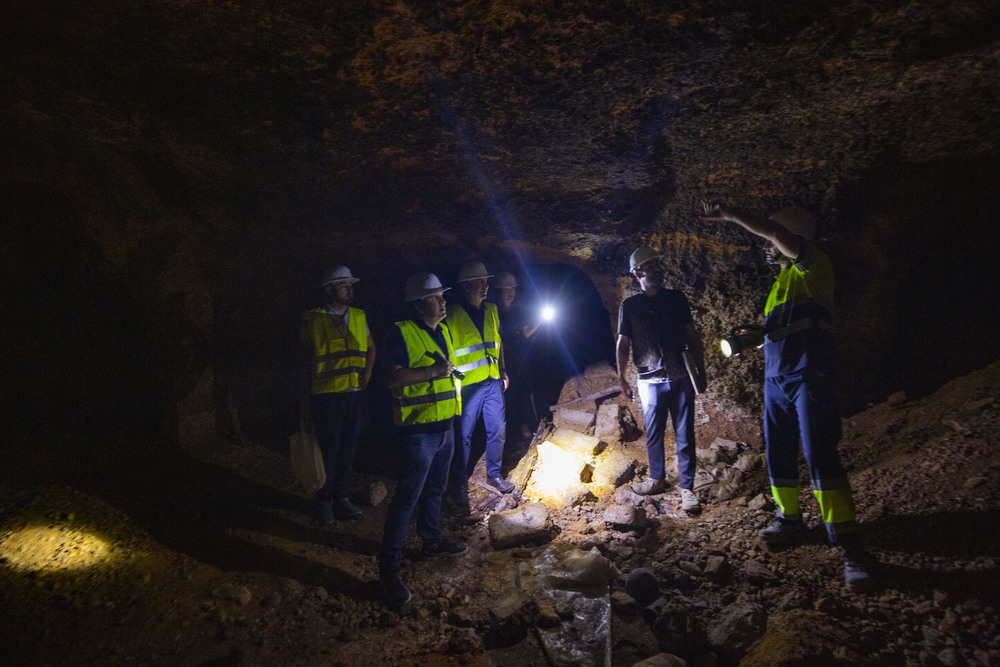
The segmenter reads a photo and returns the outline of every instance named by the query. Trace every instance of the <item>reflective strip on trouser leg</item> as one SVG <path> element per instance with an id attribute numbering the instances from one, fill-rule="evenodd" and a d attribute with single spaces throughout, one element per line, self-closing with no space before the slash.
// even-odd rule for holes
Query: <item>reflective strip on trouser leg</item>
<path id="1" fill-rule="evenodd" d="M 778 516 L 791 521 L 796 521 L 801 520 L 800 499 L 800 488 L 794 480 L 771 480 L 771 489 L 772 495 L 778 507 Z"/>
<path id="2" fill-rule="evenodd" d="M 819 504 L 822 517 L 831 541 L 836 542 L 838 537 L 854 533 L 858 530 L 855 518 L 855 509 L 851 490 L 845 478 L 840 485 L 832 484 L 840 488 L 814 488 L 813 492 Z M 831 480 L 826 480 L 823 485 L 831 485 Z"/>

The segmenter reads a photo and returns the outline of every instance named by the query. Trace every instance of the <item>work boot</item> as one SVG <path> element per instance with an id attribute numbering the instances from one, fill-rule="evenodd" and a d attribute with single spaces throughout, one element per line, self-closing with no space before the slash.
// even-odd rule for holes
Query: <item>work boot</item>
<path id="1" fill-rule="evenodd" d="M 844 570 L 845 586 L 849 591 L 861 593 L 869 591 L 872 585 L 870 573 L 874 564 L 874 560 L 869 553 L 862 549 L 851 549 L 843 548 L 842 553 L 844 564 Z"/>
<path id="2" fill-rule="evenodd" d="M 700 501 L 696 494 L 691 490 L 682 488 L 680 489 L 681 505 L 681 509 L 686 512 L 692 514 L 700 513 L 701 509 Z"/>
<path id="3" fill-rule="evenodd" d="M 313 519 L 316 524 L 323 527 L 333 524 L 335 520 L 335 518 L 332 501 L 322 501 L 316 500 Z"/>
<path id="4" fill-rule="evenodd" d="M 402 605 L 408 603 L 412 598 L 412 594 L 403 581 L 398 570 L 388 573 L 382 573 L 379 578 L 382 589 L 387 601 L 394 605 Z"/>
<path id="5" fill-rule="evenodd" d="M 487 480 L 488 485 L 500 492 L 502 494 L 510 493 L 514 488 L 514 484 L 501 478 L 495 477 L 488 477 Z"/>
<path id="6" fill-rule="evenodd" d="M 442 557 L 455 557 L 464 554 L 468 549 L 465 544 L 451 542 L 444 540 L 440 540 L 435 542 L 424 542 L 421 551 L 423 555 L 435 558 Z"/>
<path id="7" fill-rule="evenodd" d="M 351 520 L 359 518 L 363 514 L 362 510 L 351 502 L 347 497 L 335 499 L 333 502 L 333 512 L 337 519 L 344 520 Z"/>
<path id="8" fill-rule="evenodd" d="M 663 479 L 656 479 L 650 478 L 640 483 L 633 484 L 631 488 L 637 495 L 653 495 L 663 493 L 666 489 L 666 481 Z"/>
<path id="9" fill-rule="evenodd" d="M 769 543 L 784 543 L 796 536 L 804 535 L 808 533 L 808 528 L 801 519 L 795 520 L 789 520 L 782 517 L 775 517 L 771 524 L 767 527 L 762 529 L 758 532 L 758 538 Z"/>

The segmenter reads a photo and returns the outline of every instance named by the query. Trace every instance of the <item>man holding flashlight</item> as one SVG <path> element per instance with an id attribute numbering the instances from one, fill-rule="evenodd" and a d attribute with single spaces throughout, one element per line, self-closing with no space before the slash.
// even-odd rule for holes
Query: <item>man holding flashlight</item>
<path id="1" fill-rule="evenodd" d="M 641 495 L 659 494 L 666 490 L 664 436 L 667 416 L 671 415 L 674 427 L 682 509 L 691 515 L 700 512 L 701 506 L 693 487 L 696 465 L 696 452 L 694 424 L 695 391 L 683 359 L 685 347 L 689 348 L 701 378 L 705 377 L 703 348 L 700 335 L 694 325 L 687 298 L 680 291 L 663 288 L 664 270 L 661 255 L 647 246 L 641 246 L 630 256 L 630 271 L 639 283 L 641 292 L 624 300 L 620 307 L 616 352 L 619 384 L 624 395 L 633 400 L 633 391 L 626 377 L 630 349 L 638 377 L 638 387 L 645 422 L 649 475 L 647 480 L 633 485 L 632 490 Z"/>
<path id="2" fill-rule="evenodd" d="M 852 492 L 836 448 L 842 433 L 836 392 L 833 326 L 833 267 L 828 257 L 814 244 L 817 223 L 809 212 L 799 208 L 786 208 L 765 219 L 702 202 L 706 220 L 732 222 L 764 239 L 765 261 L 780 268 L 765 305 L 765 336 L 764 423 L 768 468 L 772 494 L 779 508 L 773 523 L 758 532 L 759 538 L 768 543 L 785 542 L 808 532 L 801 515 L 798 458 L 799 438 L 809 468 L 811 482 L 830 541 L 843 549 L 845 584 L 850 591 L 868 589 L 870 556 L 864 551 L 858 531 Z"/>
<path id="3" fill-rule="evenodd" d="M 472 439 L 477 422 L 482 417 L 486 432 L 485 462 L 488 484 L 501 493 L 510 493 L 515 486 L 501 477 L 501 465 L 506 433 L 506 419 L 503 395 L 508 383 L 501 340 L 497 305 L 486 301 L 490 275 L 481 261 L 469 261 L 460 267 L 458 280 L 463 292 L 463 301 L 448 306 L 446 322 L 454 337 L 456 368 L 463 374 L 461 397 L 463 409 L 458 421 L 458 433 L 449 482 L 448 504 L 452 514 L 466 517 L 469 513 L 468 485 L 477 457 L 472 457 Z"/>
<path id="4" fill-rule="evenodd" d="M 454 418 L 462 410 L 455 376 L 455 356 L 451 335 L 445 323 L 446 307 L 443 292 L 447 290 L 433 273 L 411 275 L 406 284 L 405 298 L 417 308 L 411 318 L 396 323 L 387 336 L 385 384 L 392 392 L 394 421 L 402 433 L 398 482 L 386 515 L 383 539 L 378 554 L 380 583 L 389 602 L 400 605 L 411 600 L 411 593 L 398 573 L 409 523 L 414 511 L 418 512 L 417 531 L 423 542 L 421 553 L 429 557 L 457 557 L 467 551 L 466 545 L 442 540 L 440 520 L 442 498 L 446 488 L 454 446 Z"/>

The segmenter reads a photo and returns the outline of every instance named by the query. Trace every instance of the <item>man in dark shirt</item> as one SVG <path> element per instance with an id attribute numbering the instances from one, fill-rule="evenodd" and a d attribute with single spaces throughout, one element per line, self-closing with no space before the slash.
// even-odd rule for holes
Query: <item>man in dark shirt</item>
<path id="1" fill-rule="evenodd" d="M 700 512 L 700 503 L 693 489 L 696 466 L 694 422 L 695 391 L 683 361 L 685 347 L 689 348 L 701 377 L 705 377 L 701 337 L 694 325 L 687 299 L 682 292 L 663 288 L 664 270 L 661 256 L 647 246 L 641 246 L 630 257 L 630 271 L 638 280 L 641 292 L 624 300 L 620 308 L 617 346 L 616 351 L 619 381 L 623 394 L 633 400 L 634 394 L 626 376 L 630 348 L 638 377 L 638 387 L 645 421 L 649 476 L 646 480 L 631 487 L 639 495 L 659 494 L 666 490 L 664 442 L 665 425 L 668 414 L 672 417 L 675 435 L 682 509 L 690 514 Z"/>

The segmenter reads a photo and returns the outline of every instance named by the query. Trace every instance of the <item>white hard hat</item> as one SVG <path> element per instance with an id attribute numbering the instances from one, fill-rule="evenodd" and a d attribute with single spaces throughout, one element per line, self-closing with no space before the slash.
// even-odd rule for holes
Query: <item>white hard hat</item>
<path id="1" fill-rule="evenodd" d="M 497 278 L 494 282 L 494 287 L 499 288 L 513 288 L 518 286 L 516 279 L 512 273 L 506 271 L 497 275 Z"/>
<path id="2" fill-rule="evenodd" d="M 816 235 L 816 223 L 814 217 L 807 210 L 800 208 L 785 208 L 773 214 L 770 219 L 778 223 L 794 234 L 801 236 L 810 241 L 814 240 Z"/>
<path id="3" fill-rule="evenodd" d="M 463 264 L 459 271 L 458 282 L 460 282 L 482 278 L 489 278 L 494 276 L 488 273 L 484 264 L 478 261 L 470 261 Z"/>
<path id="4" fill-rule="evenodd" d="M 634 271 L 638 267 L 647 262 L 654 259 L 662 259 L 662 256 L 650 247 L 646 245 L 643 245 L 633 252 L 630 258 L 630 272 Z"/>
<path id="5" fill-rule="evenodd" d="M 405 290 L 405 299 L 407 302 L 417 300 L 433 294 L 441 293 L 451 288 L 442 286 L 441 282 L 435 274 L 431 273 L 419 273 L 409 277 L 406 283 Z"/>
<path id="6" fill-rule="evenodd" d="M 319 286 L 324 287 L 329 284 L 344 282 L 355 283 L 361 279 L 354 278 L 349 268 L 345 266 L 338 266 L 324 272 Z"/>

